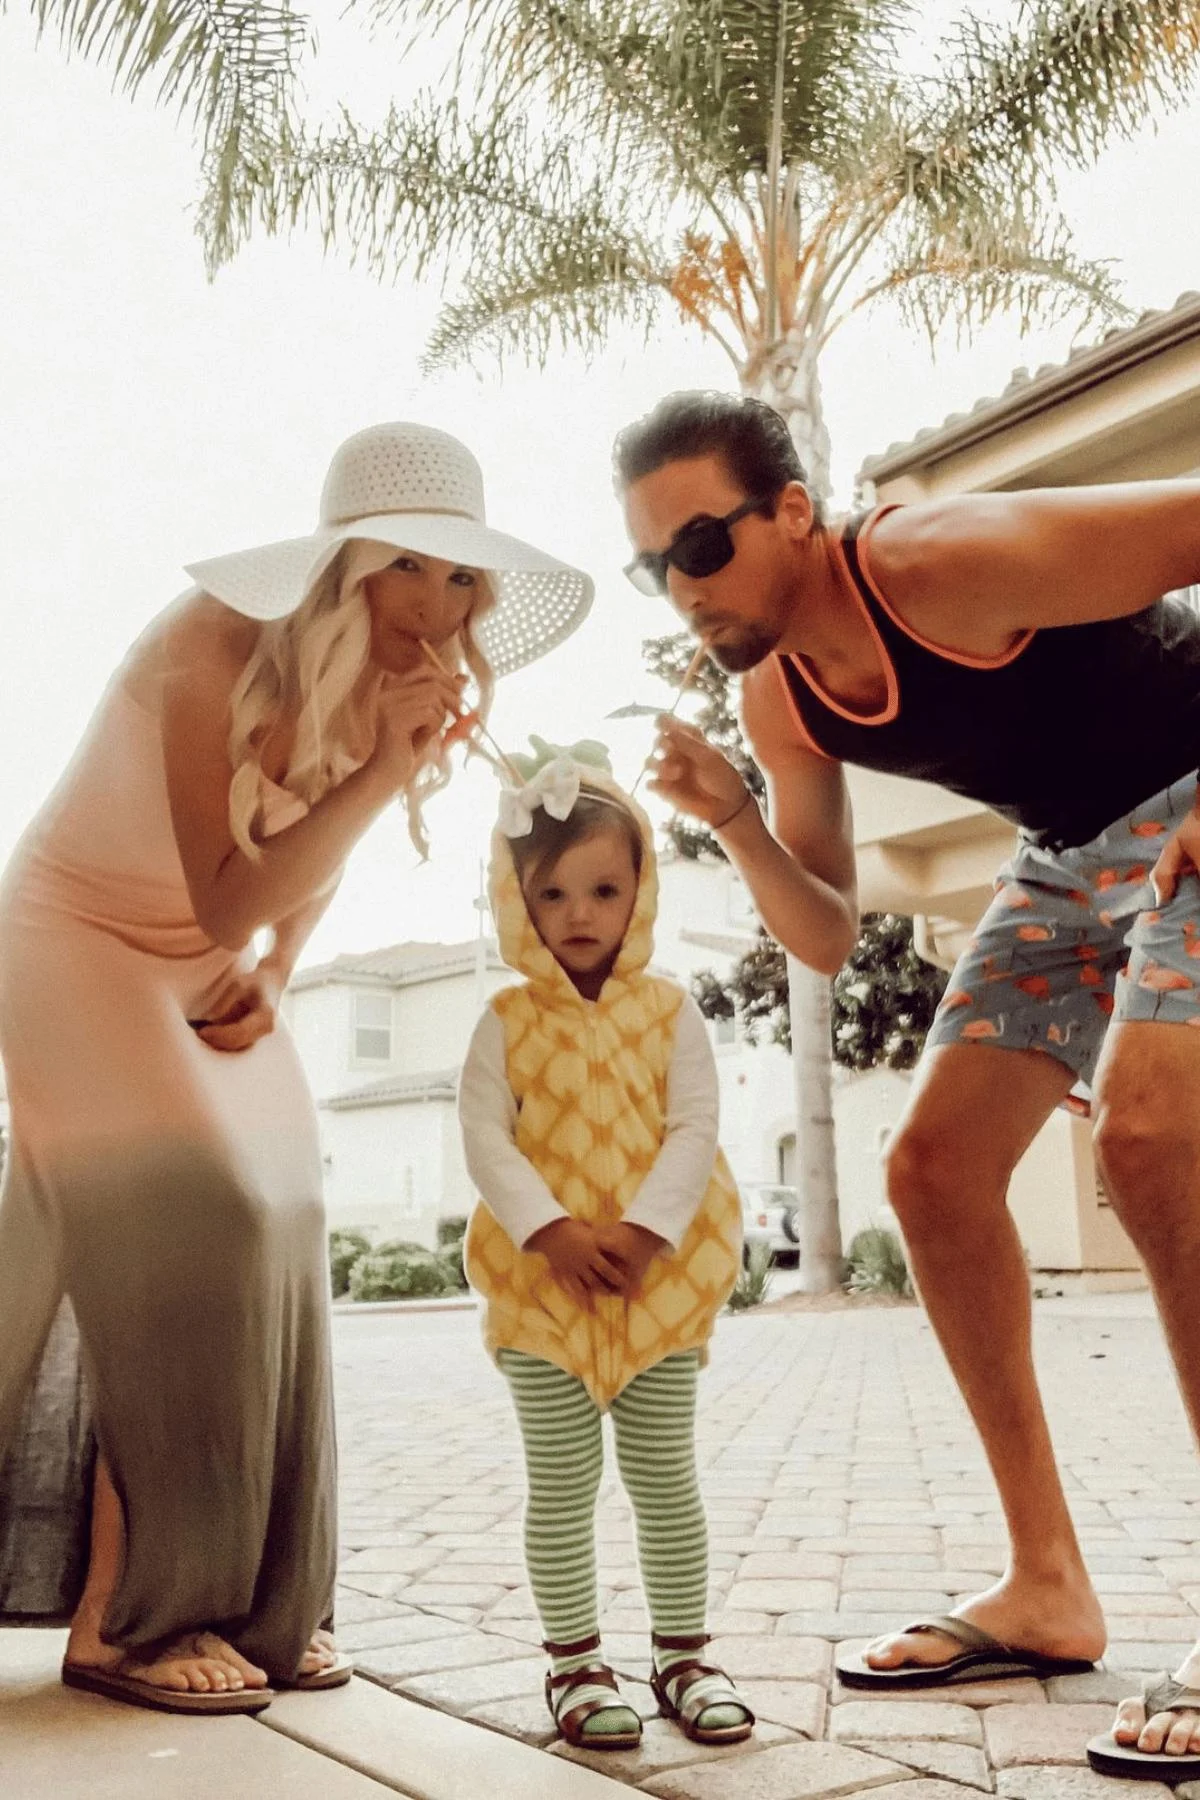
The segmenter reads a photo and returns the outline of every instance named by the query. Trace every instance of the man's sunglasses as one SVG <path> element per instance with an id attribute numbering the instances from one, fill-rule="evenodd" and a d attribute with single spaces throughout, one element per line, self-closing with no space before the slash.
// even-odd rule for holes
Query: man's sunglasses
<path id="1" fill-rule="evenodd" d="M 668 593 L 668 568 L 672 566 L 690 578 L 704 578 L 718 572 L 729 564 L 735 553 L 730 527 L 745 517 L 771 503 L 768 495 L 747 500 L 723 517 L 697 520 L 681 529 L 664 552 L 642 552 L 627 565 L 624 572 L 638 591 L 649 596 Z"/>

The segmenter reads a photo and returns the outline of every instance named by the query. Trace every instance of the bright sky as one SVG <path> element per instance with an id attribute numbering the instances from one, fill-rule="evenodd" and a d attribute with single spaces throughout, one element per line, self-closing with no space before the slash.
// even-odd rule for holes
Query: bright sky
<path id="1" fill-rule="evenodd" d="M 0 488 L 3 680 L 0 714 L 0 860 L 59 774 L 110 672 L 144 623 L 185 585 L 184 562 L 310 529 L 329 455 L 348 433 L 384 418 L 414 418 L 460 434 L 484 465 L 490 521 L 591 570 L 599 591 L 592 618 L 566 647 L 501 686 L 493 718 L 500 741 L 519 747 L 530 730 L 559 742 L 597 735 L 611 744 L 618 774 L 631 779 L 648 741 L 645 720 L 611 725 L 603 714 L 632 699 L 659 700 L 665 692 L 641 672 L 640 639 L 673 628 L 666 604 L 639 599 L 620 574 L 628 552 L 609 480 L 613 434 L 671 388 L 735 384 L 724 356 L 670 317 L 647 345 L 628 335 L 592 362 L 559 356 L 544 373 L 515 367 L 424 379 L 417 358 L 439 304 L 434 287 L 381 286 L 309 238 L 256 242 L 210 286 L 192 227 L 197 165 L 187 132 L 146 99 L 131 107 L 100 70 L 65 60 L 53 39 L 36 47 L 29 6 L 0 14 Z M 1022 341 L 1013 326 L 994 325 L 970 346 L 940 345 L 936 358 L 882 309 L 852 323 L 830 348 L 823 377 L 839 500 L 847 501 L 861 459 L 1004 386 L 1013 367 L 1059 360 L 1071 346 L 1066 327 Z M 430 808 L 434 860 L 418 866 L 397 814 L 380 822 L 360 847 L 306 961 L 411 937 L 448 939 L 473 933 L 477 869 L 494 813 L 494 778 L 475 767 Z M 1165 306 L 1200 279 L 1200 105 L 1062 186 L 1082 251 L 1112 259 L 1134 307 Z M 396 63 L 338 26 L 330 8 L 311 88 L 314 106 L 349 92 L 377 105 Z M 928 47 L 957 8 L 940 0 L 928 7 Z"/>

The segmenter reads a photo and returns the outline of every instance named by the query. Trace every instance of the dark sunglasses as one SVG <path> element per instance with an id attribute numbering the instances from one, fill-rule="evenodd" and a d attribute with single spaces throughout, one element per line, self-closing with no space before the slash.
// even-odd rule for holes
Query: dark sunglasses
<path id="1" fill-rule="evenodd" d="M 744 517 L 770 504 L 770 496 L 748 499 L 723 517 L 695 521 L 683 528 L 663 552 L 642 552 L 626 566 L 624 572 L 638 591 L 649 596 L 668 593 L 668 568 L 672 566 L 688 577 L 703 578 L 718 572 L 729 564 L 735 553 L 730 528 Z"/>

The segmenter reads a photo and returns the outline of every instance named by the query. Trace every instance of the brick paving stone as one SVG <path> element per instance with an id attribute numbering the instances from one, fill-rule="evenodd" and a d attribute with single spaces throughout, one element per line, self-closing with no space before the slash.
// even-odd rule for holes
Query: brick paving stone
<path id="1" fill-rule="evenodd" d="M 1134 1671 L 1099 1668 L 1094 1671 L 1065 1676 L 1052 1677 L 1045 1684 L 1049 1699 L 1053 1702 L 1085 1702 L 1115 1704 L 1137 1690 Z"/>
<path id="2" fill-rule="evenodd" d="M 979 1570 L 963 1570 L 958 1565 L 948 1570 L 937 1565 L 909 1568 L 900 1565 L 897 1559 L 879 1558 L 870 1560 L 855 1558 L 847 1561 L 842 1576 L 843 1593 L 861 1590 L 898 1592 L 904 1590 L 953 1592 L 978 1585 Z"/>
<path id="3" fill-rule="evenodd" d="M 527 1655 L 528 1646 L 513 1639 L 469 1631 L 462 1636 L 410 1644 L 398 1644 L 374 1649 L 356 1659 L 366 1672 L 389 1684 L 419 1675 L 466 1667 L 495 1660 L 514 1659 Z"/>
<path id="4" fill-rule="evenodd" d="M 418 1548 L 392 1547 L 370 1547 L 343 1557 L 341 1569 L 343 1578 L 362 1573 L 421 1574 L 443 1560 L 441 1553 L 426 1546 Z"/>
<path id="5" fill-rule="evenodd" d="M 881 1800 L 963 1800 L 964 1787 L 956 1781 L 934 1778 L 915 1777 L 902 1783 L 895 1783 L 871 1790 L 873 1795 L 878 1795 Z"/>
<path id="6" fill-rule="evenodd" d="M 794 1680 L 742 1680 L 737 1683 L 739 1692 L 754 1712 L 759 1721 L 770 1721 L 782 1725 L 807 1737 L 816 1739 L 823 1737 L 826 1708 L 826 1691 L 823 1683 Z"/>
<path id="7" fill-rule="evenodd" d="M 735 1761 L 741 1766 L 753 1760 L 744 1745 L 707 1747 L 690 1742 L 672 1723 L 660 1718 L 653 1718 L 644 1723 L 642 1743 L 636 1751 L 599 1751 L 573 1747 L 557 1739 L 548 1747 L 552 1755 L 639 1786 L 666 1771 Z M 780 1744 L 795 1742 L 795 1734 L 781 1726 L 768 1722 L 755 1730 L 754 1739 L 756 1753 Z"/>
<path id="8" fill-rule="evenodd" d="M 503 1597 L 506 1590 L 500 1583 L 464 1583 L 437 1581 L 416 1581 L 402 1587 L 398 1583 L 391 1591 L 403 1594 L 405 1602 L 416 1605 L 431 1606 L 445 1605 L 468 1606 L 486 1609 Z M 359 1586 L 359 1577 L 353 1571 L 346 1579 Z"/>
<path id="9" fill-rule="evenodd" d="M 776 1617 L 764 1612 L 754 1612 L 726 1607 L 713 1607 L 708 1614 L 708 1628 L 714 1636 L 741 1635 L 770 1636 L 775 1632 Z"/>
<path id="10" fill-rule="evenodd" d="M 952 1590 L 947 1586 L 940 1586 L 927 1580 L 920 1588 L 886 1587 L 879 1582 L 870 1590 L 846 1589 L 841 1596 L 842 1607 L 864 1613 L 876 1614 L 891 1613 L 901 1617 L 915 1618 L 922 1615 L 940 1615 L 950 1610 Z"/>
<path id="11" fill-rule="evenodd" d="M 539 1748 L 547 1747 L 558 1735 L 543 1699 L 539 1696 L 522 1697 L 480 1706 L 472 1710 L 469 1716 L 476 1721 Z"/>
<path id="12" fill-rule="evenodd" d="M 1167 1800 L 1173 1790 L 1165 1784 L 1105 1776 L 1086 1768 L 1018 1767 L 1000 1771 L 997 1777 L 997 1791 L 1003 1800 Z M 1177 1795 L 1184 1796 L 1186 1789 L 1182 1787 L 1174 1790 Z"/>
<path id="13" fill-rule="evenodd" d="M 790 1581 L 818 1579 L 836 1581 L 843 1575 L 841 1558 L 828 1554 L 798 1553 L 768 1555 L 752 1553 L 740 1558 L 739 1576 L 741 1580 Z"/>
<path id="14" fill-rule="evenodd" d="M 466 1624 L 423 1613 L 394 1614 L 347 1625 L 338 1624 L 337 1639 L 339 1648 L 351 1655 L 384 1646 L 439 1640 L 468 1633 L 472 1628 Z"/>
<path id="15" fill-rule="evenodd" d="M 970 1707 L 946 1702 L 909 1700 L 901 1703 L 877 1699 L 863 1700 L 840 1703 L 831 1713 L 829 1736 L 836 1741 L 851 1742 L 870 1748 L 886 1743 L 888 1739 L 923 1738 L 975 1746 L 983 1744 L 983 1733 L 978 1715 Z"/>
<path id="16" fill-rule="evenodd" d="M 821 1640 L 797 1638 L 733 1638 L 715 1638 L 705 1652 L 706 1658 L 725 1669 L 734 1680 L 761 1678 L 761 1679 L 828 1682 L 832 1665 L 832 1646 Z"/>
<path id="17" fill-rule="evenodd" d="M 909 1739 L 889 1739 L 885 1748 L 888 1758 L 902 1763 L 922 1775 L 945 1778 L 985 1792 L 992 1792 L 993 1782 L 985 1755 L 979 1748 L 962 1744 L 913 1738 Z"/>
<path id="18" fill-rule="evenodd" d="M 838 1641 L 853 1638 L 868 1640 L 895 1631 L 915 1617 L 910 1595 L 908 1606 L 872 1613 L 857 1609 L 824 1613 L 808 1612 L 787 1613 L 779 1616 L 776 1629 L 778 1635 L 801 1635 L 826 1637 Z"/>
<path id="19" fill-rule="evenodd" d="M 836 1580 L 739 1580 L 729 1590 L 729 1603 L 731 1607 L 777 1614 L 806 1610 L 817 1611 L 836 1608 L 838 1591 Z"/>
<path id="20" fill-rule="evenodd" d="M 396 1690 L 411 1698 L 461 1714 L 466 1714 L 478 1705 L 539 1694 L 546 1669 L 545 1656 L 535 1658 L 521 1657 L 409 1677 L 392 1684 Z"/>
<path id="21" fill-rule="evenodd" d="M 1039 1707 L 1006 1706 L 990 1709 L 984 1713 L 985 1742 L 990 1760 L 997 1770 L 1021 1765 L 1084 1764 L 1086 1742 L 1091 1737 L 1110 1728 L 1112 1720 L 1111 1706 L 1074 1703 Z"/>
<path id="22" fill-rule="evenodd" d="M 394 1616 L 398 1610 L 395 1602 L 376 1598 L 339 1585 L 335 1591 L 334 1609 L 336 1622 L 339 1628 L 366 1620 Z"/>
<path id="23" fill-rule="evenodd" d="M 681 1769 L 642 1783 L 643 1790 L 666 1800 L 819 1800 L 892 1784 L 907 1771 L 900 1765 L 846 1746 L 803 1741 L 708 1765 Z M 949 1800 L 949 1796 L 933 1796 L 927 1800 Z"/>
<path id="24" fill-rule="evenodd" d="M 1110 1641 L 1105 1651 L 1104 1659 L 1107 1666 L 1117 1669 L 1142 1670 L 1174 1669 L 1189 1653 L 1194 1644 L 1192 1639 L 1177 1638 L 1169 1641 L 1124 1641 L 1117 1639 Z"/>

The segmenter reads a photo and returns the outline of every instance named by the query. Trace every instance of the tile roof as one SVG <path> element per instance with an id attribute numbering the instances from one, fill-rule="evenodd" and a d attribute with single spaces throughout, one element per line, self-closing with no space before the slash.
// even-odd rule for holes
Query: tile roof
<path id="1" fill-rule="evenodd" d="M 1111 327 L 1098 341 L 1075 346 L 1063 362 L 1042 365 L 1031 373 L 1026 367 L 1017 368 L 1000 395 L 980 397 L 967 412 L 952 412 L 940 424 L 921 428 L 911 440 L 893 442 L 885 451 L 866 457 L 858 472 L 858 481 L 876 480 L 929 459 L 932 455 L 943 456 L 972 442 L 992 435 L 1015 418 L 1042 411 L 1048 405 L 1186 339 L 1200 335 L 1200 292 L 1186 291 L 1167 309 L 1147 309 L 1131 325 Z"/>
<path id="2" fill-rule="evenodd" d="M 331 1097 L 321 1103 L 322 1107 L 336 1111 L 345 1111 L 391 1104 L 401 1104 L 433 1100 L 453 1102 L 457 1092 L 458 1068 L 422 1072 L 405 1076 L 394 1076 Z"/>
<path id="3" fill-rule="evenodd" d="M 475 939 L 453 944 L 410 941 L 365 952 L 344 953 L 325 963 L 300 968 L 289 983 L 292 990 L 300 990 L 332 983 L 383 982 L 391 986 L 401 986 L 473 969 L 477 952 Z M 494 943 L 489 942 L 486 950 L 487 968 L 492 969 L 504 968 Z"/>

